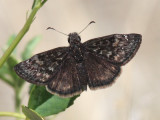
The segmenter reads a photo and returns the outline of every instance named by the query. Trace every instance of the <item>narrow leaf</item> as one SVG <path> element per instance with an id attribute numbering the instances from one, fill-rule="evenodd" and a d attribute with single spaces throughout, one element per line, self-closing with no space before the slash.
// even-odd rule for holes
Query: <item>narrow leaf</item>
<path id="1" fill-rule="evenodd" d="M 23 106 L 22 105 L 22 110 L 26 117 L 31 120 L 44 120 L 40 115 L 33 110 L 28 108 L 29 107 Z"/>
<path id="2" fill-rule="evenodd" d="M 15 34 L 12 34 L 9 38 L 7 42 L 7 44 L 8 46 L 12 44 L 13 40 L 17 37 L 16 36 Z"/>
<path id="3" fill-rule="evenodd" d="M 12 43 L 16 37 L 16 34 L 11 34 L 13 35 L 10 35 L 9 39 L 8 39 L 6 44 L 4 48 L 6 50 Z M 12 53 L 13 54 L 17 53 L 16 52 L 16 49 L 14 49 Z"/>
<path id="4" fill-rule="evenodd" d="M 21 86 L 21 84 L 22 86 L 25 81 L 19 77 L 18 77 L 13 68 L 17 63 L 18 65 L 18 61 L 12 54 L 8 59 L 6 63 L 8 64 L 10 73 L 11 76 L 16 83 L 14 84 L 17 84 L 20 88 Z"/>
<path id="5" fill-rule="evenodd" d="M 0 79 L 12 87 L 14 87 L 14 82 L 10 74 L 9 68 L 7 64 L 5 63 L 0 69 Z"/>

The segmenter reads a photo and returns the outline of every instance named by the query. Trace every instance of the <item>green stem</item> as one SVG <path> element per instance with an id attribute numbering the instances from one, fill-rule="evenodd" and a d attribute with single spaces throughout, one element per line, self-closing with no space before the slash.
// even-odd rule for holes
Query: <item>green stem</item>
<path id="1" fill-rule="evenodd" d="M 34 19 L 37 12 L 43 5 L 47 0 L 42 1 L 44 2 L 38 4 L 33 8 L 31 13 L 22 29 L 21 30 L 18 34 L 13 42 L 5 52 L 1 58 L 0 61 L 0 69 L 4 63 L 8 58 L 14 49 L 23 37 L 27 32 L 29 30 L 30 26 Z"/>
<path id="2" fill-rule="evenodd" d="M 47 0 L 44 0 L 43 2 L 42 0 L 41 7 L 45 4 L 46 1 L 47 3 Z"/>
<path id="3" fill-rule="evenodd" d="M 20 96 L 20 90 L 19 89 L 15 89 L 15 108 L 16 112 L 20 112 L 21 99 Z"/>
<path id="4" fill-rule="evenodd" d="M 9 112 L 0 112 L 0 116 L 13 117 L 24 119 L 26 118 L 25 115 L 17 113 Z"/>

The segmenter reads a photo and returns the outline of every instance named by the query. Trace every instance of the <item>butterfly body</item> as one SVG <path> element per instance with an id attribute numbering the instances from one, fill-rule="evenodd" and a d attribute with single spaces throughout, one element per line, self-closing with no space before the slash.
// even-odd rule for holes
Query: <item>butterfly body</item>
<path id="1" fill-rule="evenodd" d="M 84 52 L 83 45 L 82 46 L 80 35 L 79 37 L 78 33 L 74 32 L 75 33 L 70 33 L 68 39 L 69 45 L 70 43 L 69 48 L 69 52 L 71 55 L 72 56 L 73 56 L 77 63 L 81 63 L 83 60 L 84 55 L 83 57 Z"/>
<path id="2" fill-rule="evenodd" d="M 61 47 L 57 48 L 41 53 L 35 55 L 29 59 L 18 64 L 14 68 L 16 72 L 20 77 L 29 82 L 35 84 L 41 85 L 45 85 L 50 93 L 56 94 L 63 97 L 70 97 L 81 93 L 82 91 L 87 90 L 87 84 L 91 90 L 92 89 L 103 88 L 112 84 L 119 75 L 121 70 L 120 67 L 130 61 L 137 51 L 140 45 L 142 38 L 140 34 L 115 34 L 107 36 L 92 39 L 85 42 L 81 44 L 81 39 L 78 33 L 70 33 L 68 36 L 69 47 Z"/>

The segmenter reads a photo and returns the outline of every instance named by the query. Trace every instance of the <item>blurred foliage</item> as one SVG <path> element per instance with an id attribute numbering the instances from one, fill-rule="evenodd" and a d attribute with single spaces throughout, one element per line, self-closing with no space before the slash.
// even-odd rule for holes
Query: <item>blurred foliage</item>
<path id="1" fill-rule="evenodd" d="M 20 93 L 25 81 L 19 77 L 18 77 L 13 68 L 15 65 L 19 63 L 17 57 L 16 52 L 16 48 L 13 53 L 10 56 L 5 63 L 0 69 L 0 79 L 9 85 L 14 89 L 15 93 L 15 107 L 17 111 L 19 111 L 21 102 Z M 40 40 L 41 37 L 39 36 L 37 36 L 35 37 L 28 42 L 23 52 L 21 53 L 23 54 L 20 61 L 21 61 L 30 57 L 31 57 L 32 53 L 32 52 Z M 6 46 L 2 49 L 8 48 L 12 42 L 15 38 L 16 35 L 11 35 L 8 40 Z"/>
<path id="2" fill-rule="evenodd" d="M 23 114 L 19 114 L 21 106 L 22 97 L 21 94 L 23 86 L 24 86 L 25 80 L 21 79 L 15 72 L 13 68 L 17 64 L 21 61 L 28 59 L 32 56 L 32 53 L 35 48 L 41 39 L 41 36 L 37 36 L 31 39 L 24 48 L 24 50 L 22 51 L 20 60 L 17 59 L 16 47 L 20 41 L 29 29 L 31 25 L 35 18 L 35 16 L 38 10 L 44 5 L 47 0 L 34 0 L 33 3 L 30 15 L 28 16 L 25 24 L 18 34 L 19 35 L 11 35 L 8 40 L 6 44 L 2 49 L 5 51 L 3 56 L 1 57 L 0 62 L 0 79 L 11 87 L 13 88 L 15 95 L 14 99 L 15 103 L 15 109 L 17 113 L 1 112 L 0 111 L 0 116 L 6 116 L 6 115 L 14 117 L 17 116 L 17 118 L 24 118 Z M 22 110 L 26 117 L 26 120 L 44 120 L 41 116 L 45 117 L 48 116 L 56 114 L 63 111 L 67 108 L 74 104 L 74 100 L 80 95 L 69 98 L 62 98 L 55 95 L 53 95 L 46 91 L 45 87 L 33 85 L 33 83 L 30 87 L 29 92 L 30 97 L 28 103 L 28 107 L 24 106 L 22 106 Z"/>

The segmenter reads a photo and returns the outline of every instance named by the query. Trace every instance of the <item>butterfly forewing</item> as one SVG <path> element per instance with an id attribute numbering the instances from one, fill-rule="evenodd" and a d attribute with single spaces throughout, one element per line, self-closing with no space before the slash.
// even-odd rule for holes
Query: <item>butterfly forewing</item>
<path id="1" fill-rule="evenodd" d="M 119 65 L 123 65 L 125 64 L 134 56 L 140 45 L 141 41 L 142 38 L 140 34 L 115 34 L 107 36 L 92 39 L 82 44 L 86 47 L 84 48 L 88 50 L 91 52 L 96 53 L 96 54 L 104 57 L 109 61 L 115 64 Z"/>
<path id="2" fill-rule="evenodd" d="M 66 47 L 62 47 L 54 49 L 38 54 L 35 55 L 29 59 L 18 64 L 14 67 L 14 69 L 19 76 L 27 81 L 31 83 L 40 84 L 47 84 L 50 79 L 56 74 L 63 60 L 64 60 L 68 53 L 68 48 Z"/>
<path id="3" fill-rule="evenodd" d="M 88 75 L 89 79 L 88 80 L 88 84 L 91 89 L 102 88 L 112 84 L 117 76 L 120 74 L 120 67 L 110 63 L 105 59 L 102 58 L 93 53 L 86 53 L 85 56 L 85 65 Z"/>

